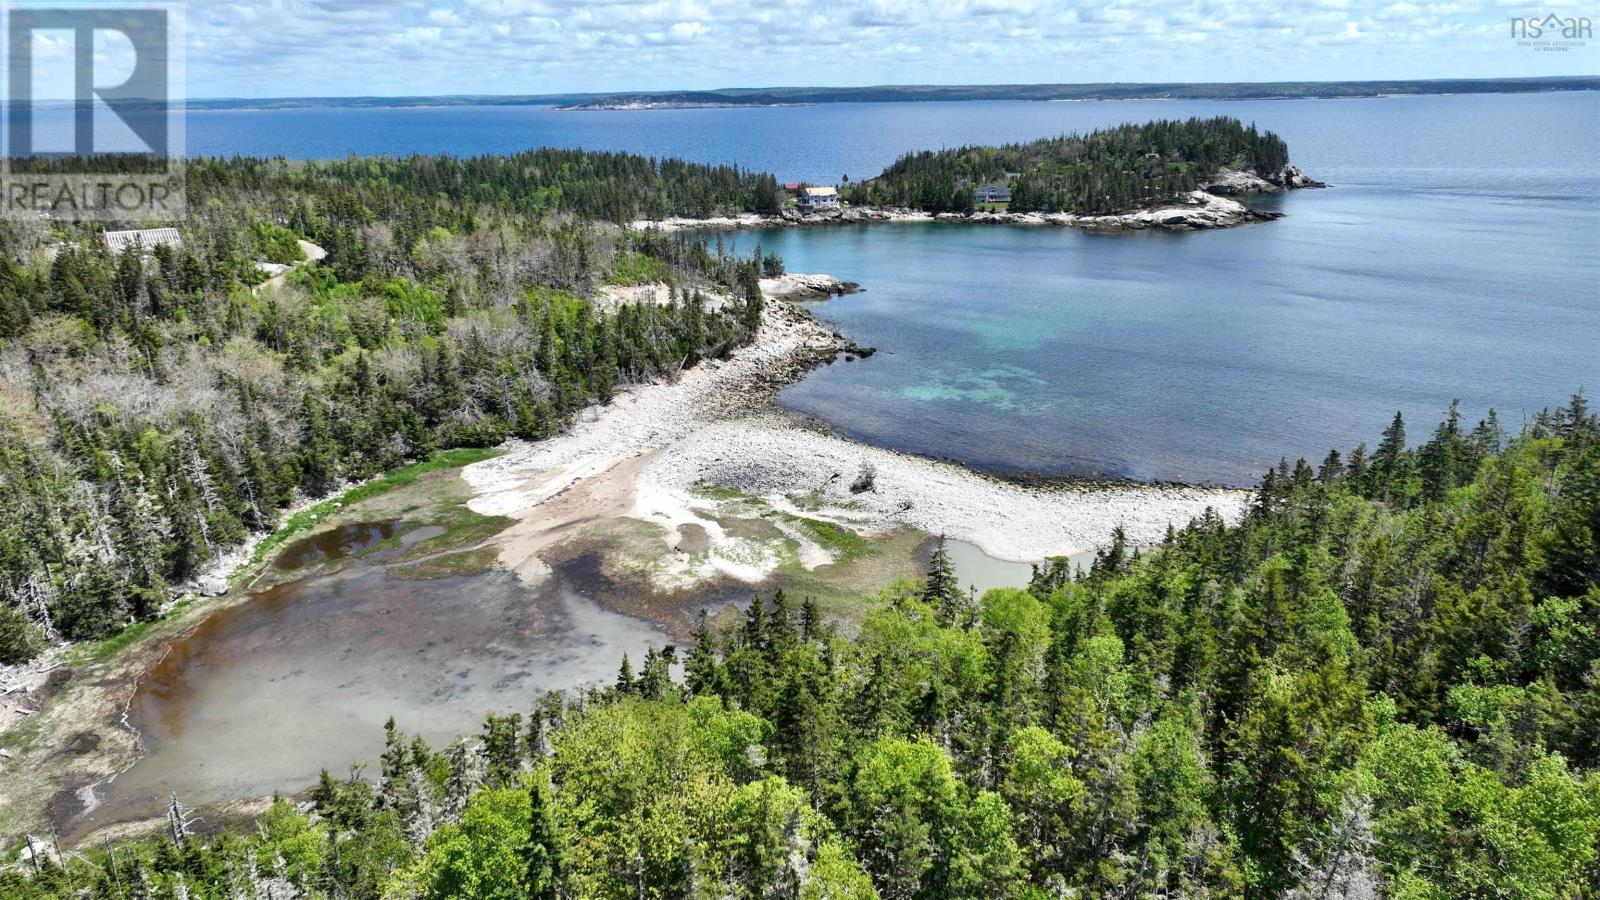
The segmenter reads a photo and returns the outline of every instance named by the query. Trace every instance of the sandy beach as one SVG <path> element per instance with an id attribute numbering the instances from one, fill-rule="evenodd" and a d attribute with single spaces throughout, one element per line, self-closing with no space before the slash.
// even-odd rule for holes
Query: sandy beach
<path id="1" fill-rule="evenodd" d="M 708 543 L 699 576 L 720 575 L 757 583 L 778 563 L 753 548 L 738 546 L 706 499 L 709 491 L 752 497 L 781 512 L 831 522 L 870 536 L 908 527 L 973 543 L 998 560 L 1031 561 L 1098 548 L 1119 524 L 1135 544 L 1158 542 L 1169 524 L 1180 526 L 1210 507 L 1234 521 L 1245 507 L 1247 492 L 1227 489 L 1135 484 L 1018 484 L 942 462 L 844 440 L 771 404 L 775 391 L 842 350 L 842 338 L 801 307 L 773 298 L 755 342 L 728 358 L 685 371 L 676 382 L 638 386 L 618 396 L 609 406 L 589 408 L 566 434 L 535 444 L 513 442 L 504 455 L 468 467 L 462 474 L 474 491 L 473 511 L 518 519 L 501 537 L 501 563 L 532 583 L 549 573 L 541 554 L 600 517 L 624 516 L 661 526 L 666 554 L 688 537 Z M 814 565 L 827 561 L 826 554 L 802 542 L 800 556 Z M 669 587 L 683 587 L 688 573 L 668 569 Z M 863 474 L 871 472 L 871 488 L 862 490 Z"/>

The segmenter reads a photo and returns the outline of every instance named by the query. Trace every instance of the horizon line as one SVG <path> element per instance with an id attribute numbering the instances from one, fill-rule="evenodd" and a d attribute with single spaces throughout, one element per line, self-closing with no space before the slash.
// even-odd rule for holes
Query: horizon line
<path id="1" fill-rule="evenodd" d="M 557 91 L 514 93 L 484 93 L 470 92 L 379 94 L 220 96 L 190 96 L 176 102 L 348 100 L 481 99 L 526 99 L 657 95 L 668 94 L 713 94 L 737 92 L 788 91 L 861 91 L 879 89 L 1035 88 L 1138 87 L 1182 87 L 1260 85 L 1350 85 L 1373 84 L 1424 84 L 1446 82 L 1550 82 L 1600 79 L 1600 71 L 1592 74 L 1567 75 L 1489 76 L 1446 76 L 1419 78 L 1294 79 L 1256 81 L 1237 80 L 1219 81 L 1174 81 L 992 82 L 937 83 L 918 82 L 835 85 L 795 84 L 788 85 L 728 86 L 713 88 L 667 88 Z"/>

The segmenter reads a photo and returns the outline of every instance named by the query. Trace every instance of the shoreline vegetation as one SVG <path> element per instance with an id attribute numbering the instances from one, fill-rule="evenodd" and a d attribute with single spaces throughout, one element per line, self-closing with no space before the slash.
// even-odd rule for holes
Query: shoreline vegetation
<path id="1" fill-rule="evenodd" d="M 199 98 L 186 101 L 187 108 L 199 110 L 434 107 L 473 105 L 513 105 L 554 106 L 565 109 L 608 110 L 783 106 L 862 102 L 911 102 L 1013 100 L 1038 101 L 1083 101 L 1143 99 L 1227 99 L 1236 100 L 1370 98 L 1405 95 L 1533 92 L 1600 89 L 1600 78 L 1585 76 L 1551 77 L 1320 82 L 1137 83 L 1001 85 L 894 85 L 859 87 L 805 87 L 521 95 L 468 95 L 365 97 L 254 98 Z"/>
<path id="2" fill-rule="evenodd" d="M 150 618 L 140 619 L 102 640 L 55 645 L 29 663 L 0 667 L 0 747 L 6 751 L 0 765 L 7 789 L 0 793 L 0 837 L 10 841 L 25 831 L 37 834 L 48 831 L 45 810 L 59 803 L 58 789 L 74 794 L 80 807 L 93 807 L 95 787 L 131 766 L 143 753 L 138 736 L 126 720 L 126 711 L 141 678 L 164 655 L 164 648 L 211 616 L 248 599 L 284 544 L 340 521 L 351 507 L 427 477 L 487 459 L 501 451 L 482 447 L 440 451 L 428 458 L 343 487 L 329 496 L 285 509 L 273 531 L 255 534 L 173 593 L 172 599 Z M 60 752 L 62 744 L 76 748 L 70 753 Z"/>
<path id="3" fill-rule="evenodd" d="M 781 594 L 757 599 L 734 624 L 699 628 L 691 650 L 652 649 L 636 668 L 622 658 L 614 684 L 525 699 L 528 713 L 489 714 L 480 733 L 435 749 L 390 721 L 377 770 L 323 778 L 305 795 L 231 807 L 250 827 L 199 827 L 177 800 L 164 823 L 59 857 L 52 841 L 29 841 L 23 865 L 0 871 L 8 898 L 116 897 L 124 879 L 164 895 L 406 898 L 632 896 L 1023 898 L 1058 893 L 1200 896 L 1479 896 L 1581 896 L 1596 874 L 1600 819 L 1592 622 L 1600 610 L 1591 526 L 1600 510 L 1600 421 L 1578 394 L 1566 408 L 1542 411 L 1509 440 L 1492 413 L 1468 430 L 1454 406 L 1428 440 L 1413 448 L 1398 414 L 1377 445 L 1269 470 L 1235 525 L 1204 515 L 1141 554 L 1114 540 L 1084 574 L 1046 565 L 1026 588 L 965 595 L 937 552 L 925 579 L 884 591 L 853 635 Z"/>
<path id="4" fill-rule="evenodd" d="M 213 565 L 159 612 L 95 644 L 63 645 L 28 665 L 7 668 L 7 713 L 22 707 L 32 712 L 0 719 L 0 746 L 11 747 L 0 771 L 14 773 L 0 820 L 40 831 L 22 809 L 65 783 L 81 809 L 95 807 L 97 786 L 132 765 L 144 752 L 123 715 L 143 673 L 159 660 L 163 646 L 224 608 L 248 600 L 254 581 L 288 541 L 331 525 L 356 504 L 431 474 L 456 468 L 469 487 L 468 509 L 479 516 L 508 517 L 512 525 L 489 540 L 501 566 L 535 587 L 550 570 L 541 554 L 591 532 L 594 520 L 611 514 L 669 527 L 661 543 L 645 557 L 667 560 L 667 568 L 654 567 L 654 588 L 671 592 L 726 578 L 758 587 L 777 573 L 780 560 L 722 528 L 755 501 L 804 526 L 785 533 L 799 542 L 799 564 L 806 570 L 840 561 L 840 543 L 886 540 L 906 529 L 968 541 L 995 558 L 1034 561 L 1076 554 L 1101 545 L 1115 531 L 1132 546 L 1155 545 L 1170 526 L 1212 514 L 1236 522 L 1248 493 L 1235 489 L 1057 480 L 1029 484 L 839 439 L 774 408 L 769 398 L 816 366 L 868 354 L 793 302 L 847 293 L 857 286 L 825 276 L 788 273 L 761 281 L 768 301 L 752 341 L 723 360 L 704 363 L 661 383 L 638 385 L 583 413 L 566 432 L 535 443 L 444 451 L 285 511 L 276 530 L 250 540 Z M 692 528 L 707 532 L 703 563 L 685 567 L 674 550 Z M 55 746 L 95 733 L 94 749 L 62 756 Z M 227 803 L 224 808 L 260 813 L 263 799 Z M 139 823 L 110 823 L 95 835 L 120 835 Z M 51 673 L 70 673 L 70 680 L 51 684 Z"/>

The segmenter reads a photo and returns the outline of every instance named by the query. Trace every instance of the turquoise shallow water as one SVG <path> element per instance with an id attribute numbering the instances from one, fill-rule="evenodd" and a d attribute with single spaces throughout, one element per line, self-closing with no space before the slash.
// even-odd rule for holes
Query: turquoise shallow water
<path id="1" fill-rule="evenodd" d="M 1377 435 L 1397 409 L 1406 413 L 1414 438 L 1426 436 L 1453 398 L 1474 418 L 1496 406 L 1507 426 L 1600 381 L 1600 199 L 1588 173 L 1600 162 L 1595 96 L 1444 98 L 1405 104 L 1382 102 L 1277 104 L 1296 119 L 1315 109 L 1322 117 L 1289 140 L 1297 162 L 1336 187 L 1259 201 L 1288 215 L 1280 221 L 1214 233 L 1091 235 L 1064 230 L 933 225 L 778 230 L 755 236 L 797 271 L 823 271 L 864 284 L 868 292 L 819 304 L 816 311 L 854 338 L 884 351 L 862 363 L 826 368 L 781 394 L 781 402 L 865 441 L 998 470 L 1246 484 L 1282 455 L 1312 457 Z"/>
<path id="2" fill-rule="evenodd" d="M 1377 434 L 1399 408 L 1423 434 L 1455 397 L 1474 418 L 1495 405 L 1509 425 L 1579 388 L 1600 386 L 1600 132 L 1600 94 L 1590 92 L 1303 101 L 1187 102 L 844 104 L 774 109 L 570 112 L 524 107 L 193 112 L 187 133 L 190 152 L 326 157 L 357 153 L 496 153 L 545 144 L 620 149 L 770 170 L 785 180 L 871 176 L 904 150 L 1022 139 L 1158 117 L 1233 115 L 1283 134 L 1298 165 L 1336 187 L 1263 201 L 1289 214 L 1284 220 L 1220 233 L 1105 236 L 1019 228 L 903 226 L 740 235 L 782 252 L 793 271 L 825 271 L 867 285 L 869 292 L 827 303 L 820 312 L 855 338 L 885 351 L 865 362 L 826 368 L 784 393 L 781 401 L 860 439 L 987 468 L 1247 484 L 1281 455 L 1313 455 Z"/>

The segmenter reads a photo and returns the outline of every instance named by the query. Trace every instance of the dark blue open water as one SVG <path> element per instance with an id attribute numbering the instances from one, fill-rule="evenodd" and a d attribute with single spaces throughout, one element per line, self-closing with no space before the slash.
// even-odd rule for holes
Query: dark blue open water
<path id="1" fill-rule="evenodd" d="M 1375 436 L 1399 408 L 1422 436 L 1453 397 L 1475 418 L 1494 405 L 1508 424 L 1581 388 L 1600 384 L 1600 93 L 1310 101 L 866 104 L 764 109 L 577 113 L 531 108 L 240 111 L 191 113 L 189 151 L 323 157 L 358 153 L 498 153 L 544 144 L 622 149 L 772 170 L 783 180 L 868 177 L 905 150 L 1027 138 L 1148 118 L 1229 114 L 1283 133 L 1296 163 L 1337 187 L 1275 199 L 1287 219 L 1218 233 L 1101 236 L 1058 230 L 923 225 L 794 230 L 758 236 L 796 271 L 822 271 L 863 283 L 870 290 L 817 308 L 855 339 L 884 350 L 868 361 L 826 368 L 783 393 L 781 401 L 860 439 L 988 468 L 1245 484 L 1281 455 L 1313 454 Z"/>

